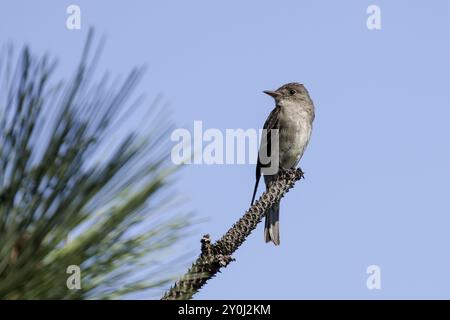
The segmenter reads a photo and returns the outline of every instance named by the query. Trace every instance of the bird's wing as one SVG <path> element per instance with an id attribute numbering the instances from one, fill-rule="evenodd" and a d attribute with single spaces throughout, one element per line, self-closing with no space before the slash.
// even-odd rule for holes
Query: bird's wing
<path id="1" fill-rule="evenodd" d="M 260 152 L 265 152 L 268 157 L 270 157 L 271 147 L 271 129 L 279 129 L 279 117 L 280 107 L 276 106 L 278 107 L 274 108 L 265 122 L 263 127 L 263 131 L 260 148 Z M 261 167 L 269 166 L 271 164 L 262 164 L 260 161 L 259 152 L 258 155 L 256 170 L 256 180 L 253 194 L 252 198 L 251 205 L 253 205 L 261 175 Z"/>

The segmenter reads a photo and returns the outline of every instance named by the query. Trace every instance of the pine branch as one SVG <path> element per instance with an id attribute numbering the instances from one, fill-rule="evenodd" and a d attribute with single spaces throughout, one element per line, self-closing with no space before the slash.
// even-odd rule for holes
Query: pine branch
<path id="1" fill-rule="evenodd" d="M 281 172 L 276 180 L 271 185 L 240 219 L 234 224 L 220 240 L 211 245 L 210 235 L 204 235 L 201 241 L 201 254 L 184 276 L 181 277 L 170 290 L 163 295 L 162 300 L 180 300 L 191 299 L 195 293 L 197 293 L 206 282 L 217 274 L 223 268 L 233 261 L 232 255 L 246 239 L 261 221 L 270 207 L 281 199 L 294 185 L 299 180 L 303 177 L 303 172 L 299 169 L 289 169 Z"/>
<path id="2" fill-rule="evenodd" d="M 168 283 L 185 257 L 176 255 L 167 260 L 167 250 L 174 250 L 189 230 L 193 222 L 191 214 L 182 214 L 171 186 L 171 178 L 179 167 L 173 167 L 169 160 L 171 147 L 167 136 L 174 130 L 159 96 L 144 111 L 141 96 L 134 92 L 145 69 L 139 67 L 132 69 L 125 78 L 97 75 L 96 69 L 103 43 L 96 45 L 90 30 L 81 59 L 72 76 L 64 74 L 62 79 L 56 78 L 56 60 L 35 55 L 28 47 L 16 54 L 12 47 L 0 47 L 0 299 L 113 299 L 133 297 L 138 294 L 153 295 L 162 286 Z M 80 289 L 68 288 L 68 266 L 80 267 Z"/>

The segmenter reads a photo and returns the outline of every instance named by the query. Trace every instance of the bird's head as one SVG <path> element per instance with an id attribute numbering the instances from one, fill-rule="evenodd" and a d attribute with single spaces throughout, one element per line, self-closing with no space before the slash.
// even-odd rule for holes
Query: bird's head
<path id="1" fill-rule="evenodd" d="M 275 99 L 277 105 L 284 106 L 282 105 L 300 103 L 304 101 L 308 101 L 310 99 L 307 91 L 303 84 L 297 83 L 288 83 L 273 91 L 267 90 L 263 92 L 267 94 Z"/>

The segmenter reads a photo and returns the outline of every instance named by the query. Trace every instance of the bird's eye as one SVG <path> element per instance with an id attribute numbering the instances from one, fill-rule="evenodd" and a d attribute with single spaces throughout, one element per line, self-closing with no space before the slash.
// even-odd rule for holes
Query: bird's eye
<path id="1" fill-rule="evenodd" d="M 294 95 L 296 92 L 296 91 L 291 89 L 290 92 L 289 90 L 290 95 Z"/>

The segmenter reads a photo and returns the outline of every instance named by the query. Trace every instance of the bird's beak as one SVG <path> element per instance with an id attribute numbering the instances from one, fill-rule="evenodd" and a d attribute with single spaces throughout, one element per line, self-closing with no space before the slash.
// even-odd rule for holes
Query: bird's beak
<path id="1" fill-rule="evenodd" d="M 265 90 L 267 91 L 262 91 L 266 94 L 274 98 L 276 98 L 282 95 L 281 94 L 281 93 L 275 91 Z"/>

